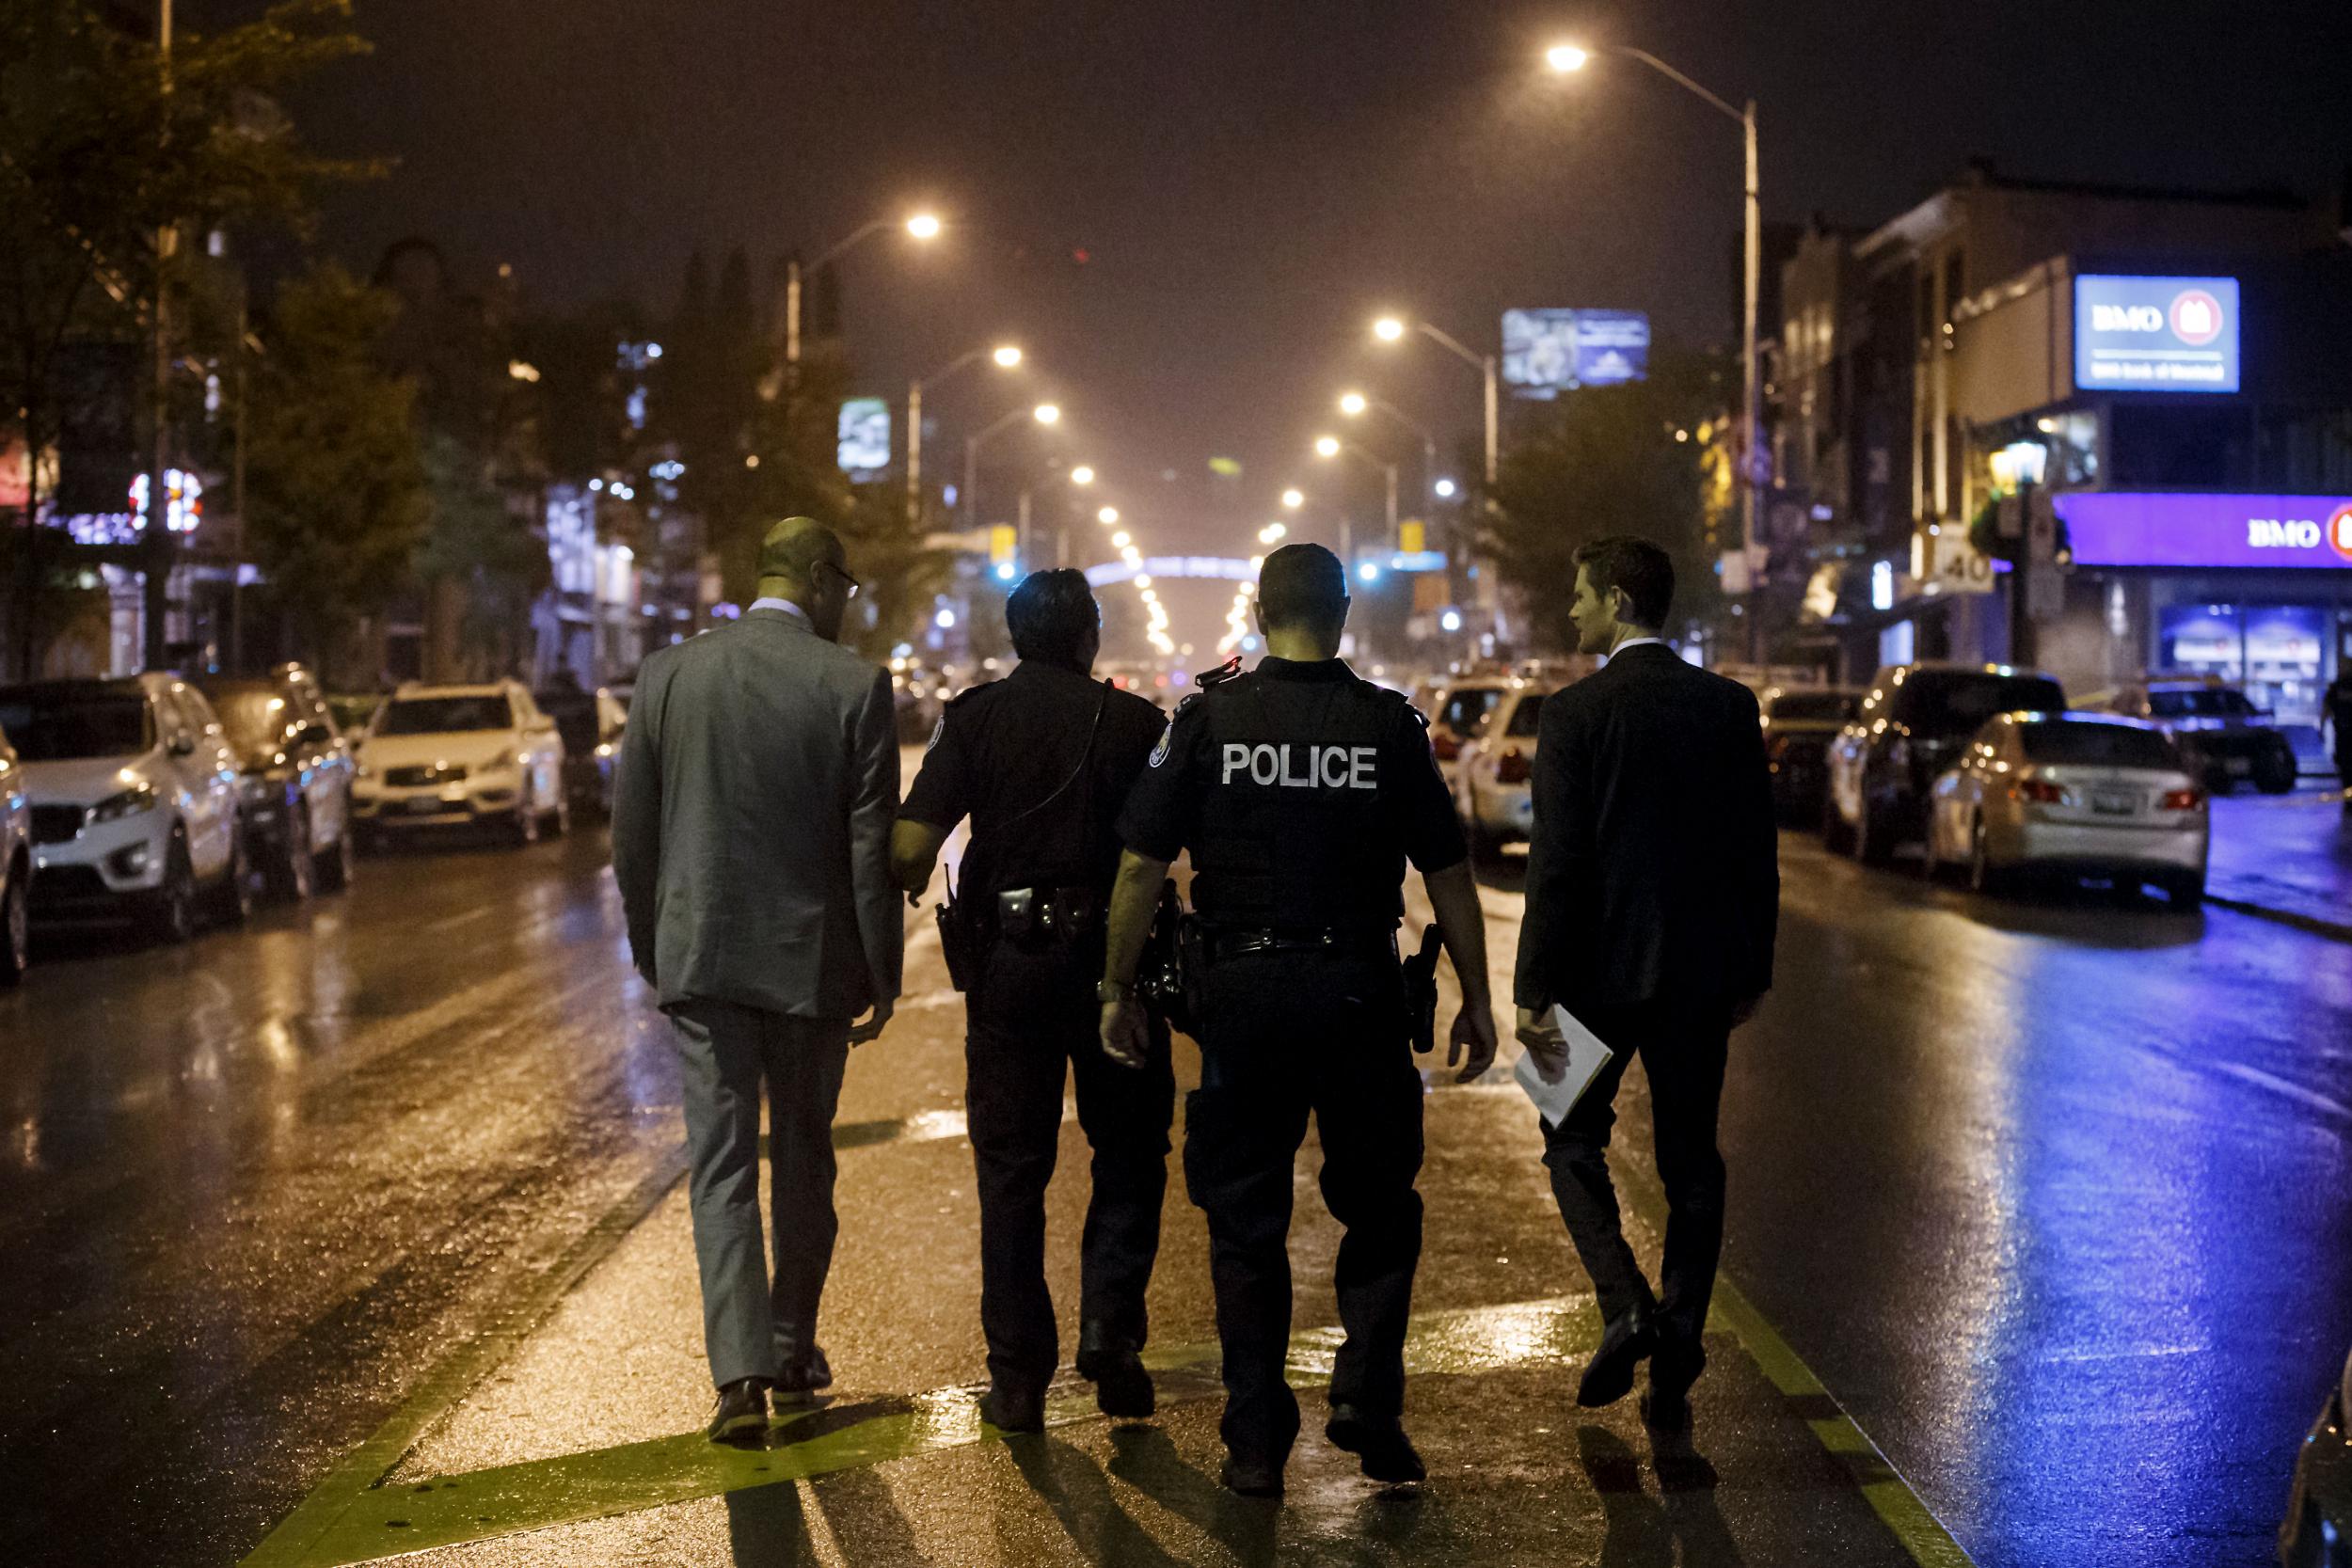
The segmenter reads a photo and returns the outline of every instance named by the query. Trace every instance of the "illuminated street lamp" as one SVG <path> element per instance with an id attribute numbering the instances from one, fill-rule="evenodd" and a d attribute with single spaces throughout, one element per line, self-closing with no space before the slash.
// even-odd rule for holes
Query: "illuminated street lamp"
<path id="1" fill-rule="evenodd" d="M 1350 418 L 1359 418 L 1369 411 L 1378 411 L 1416 436 L 1421 442 L 1424 462 L 1422 476 L 1424 484 L 1434 495 L 1436 483 L 1436 443 L 1430 432 L 1386 400 L 1369 397 L 1359 391 L 1350 390 L 1340 396 L 1339 406 L 1343 414 Z"/>
<path id="2" fill-rule="evenodd" d="M 1356 444 L 1327 435 L 1317 438 L 1313 446 L 1317 455 L 1327 460 L 1338 456 L 1343 452 L 1383 472 L 1386 484 L 1386 514 L 1390 546 L 1395 548 L 1399 538 L 1398 520 L 1398 470 L 1396 465 L 1387 462 Z M 1342 520 L 1343 560 L 1349 556 L 1351 544 L 1349 526 L 1343 515 Z"/>
<path id="3" fill-rule="evenodd" d="M 1287 535 L 1287 526 L 1279 522 L 1271 522 L 1260 531 L 1257 537 L 1262 544 L 1271 545 L 1277 543 Z"/>
<path id="4" fill-rule="evenodd" d="M 1095 471 L 1090 466 L 1081 465 L 1071 470 L 1070 479 L 1073 483 L 1081 486 L 1091 484 L 1095 479 Z"/>
<path id="5" fill-rule="evenodd" d="M 1755 546 L 1761 449 L 1759 423 L 1758 295 L 1760 280 L 1760 215 L 1756 106 L 1753 99 L 1739 108 L 1646 51 L 1627 46 L 1610 46 L 1601 52 L 1636 60 L 1657 71 L 1738 123 L 1741 129 L 1744 159 L 1742 304 L 1742 425 L 1744 436 L 1740 455 L 1744 545 Z M 1580 71 L 1593 56 L 1592 52 L 1566 42 L 1548 49 L 1545 58 L 1555 74 Z"/>
<path id="6" fill-rule="evenodd" d="M 1097 515 L 1098 522 L 1104 526 L 1114 526 L 1119 522 L 1120 515 L 1116 507 L 1106 505 L 1099 509 Z"/>
<path id="7" fill-rule="evenodd" d="M 1316 438 L 1312 448 L 1317 455 L 1327 459 L 1338 455 L 1342 449 L 1342 443 L 1337 437 L 1327 435 Z"/>
<path id="8" fill-rule="evenodd" d="M 1447 333 L 1425 321 L 1414 321 L 1410 326 L 1482 372 L 1485 428 L 1485 468 L 1488 492 L 1494 489 L 1499 461 L 1499 384 L 1497 360 L 1493 356 L 1478 356 Z M 1390 343 L 1403 340 L 1408 325 L 1397 316 L 1383 316 L 1373 324 L 1375 338 Z"/>
<path id="9" fill-rule="evenodd" d="M 1028 409 L 1013 409 L 967 437 L 965 445 L 964 488 L 961 499 L 965 508 L 966 529 L 978 526 L 977 461 L 979 449 L 987 441 L 1025 417 L 1040 425 L 1049 427 L 1058 422 L 1062 410 L 1053 403 L 1041 403 Z"/>
<path id="10" fill-rule="evenodd" d="M 914 379 L 910 384 L 907 412 L 907 488 L 908 515 L 911 521 L 919 522 L 921 512 L 921 487 L 922 404 L 925 387 L 937 385 L 986 356 L 1001 369 L 1013 369 L 1023 364 L 1023 350 L 1014 344 L 975 348 L 927 376 Z"/>
<path id="11" fill-rule="evenodd" d="M 897 227 L 917 241 L 930 241 L 942 231 L 941 219 L 929 212 L 918 212 L 902 220 L 878 219 L 869 222 L 819 255 L 809 270 L 818 270 L 874 234 Z M 786 357 L 787 365 L 797 366 L 801 358 L 801 325 L 803 281 L 803 266 L 796 255 L 787 259 L 786 315 Z"/>
<path id="12" fill-rule="evenodd" d="M 1294 487 L 1285 489 L 1281 494 L 1280 502 L 1285 509 L 1296 510 L 1303 505 L 1305 499 L 1304 492 Z"/>

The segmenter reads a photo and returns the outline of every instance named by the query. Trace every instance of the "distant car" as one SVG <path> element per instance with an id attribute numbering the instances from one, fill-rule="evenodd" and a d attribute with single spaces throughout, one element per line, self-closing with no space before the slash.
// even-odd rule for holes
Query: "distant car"
<path id="1" fill-rule="evenodd" d="M 1473 856 L 1490 856 L 1505 843 L 1525 841 L 1531 836 L 1534 815 L 1531 784 L 1543 702 L 1554 687 L 1519 681 L 1504 691 L 1460 751 L 1455 785 L 1457 805 Z"/>
<path id="2" fill-rule="evenodd" d="M 2142 684 L 2123 687 L 2084 705 L 2154 722 L 2175 740 L 2207 789 L 2225 794 L 2239 781 L 2250 782 L 2264 793 L 2285 794 L 2295 787 L 2298 763 L 2289 738 L 2242 689 L 2213 680 L 2186 677 L 2175 679 L 2151 678 Z"/>
<path id="3" fill-rule="evenodd" d="M 1429 736 L 1441 773 L 1450 787 L 1458 787 L 1458 763 L 1463 745 L 1475 735 L 1486 718 L 1517 683 L 1512 676 L 1474 676 L 1458 678 L 1435 685 L 1428 692 L 1422 710 L 1429 721 Z"/>
<path id="4" fill-rule="evenodd" d="M 2058 712 L 2068 707 L 2060 683 L 2045 673 L 1998 665 L 1926 662 L 1881 668 L 1855 715 L 1830 744 L 1823 808 L 1824 841 L 1869 864 L 1887 861 L 1899 844 L 1925 836 L 1930 785 L 1987 720 L 2000 713 L 2022 710 Z"/>
<path id="5" fill-rule="evenodd" d="M 2106 714 L 2016 712 L 1995 717 L 1970 737 L 1959 758 L 1931 785 L 1924 866 L 1931 877 L 1947 865 L 1965 865 L 1972 888 L 1990 893 L 2004 891 L 2027 873 L 2113 879 L 2122 884 L 2155 883 L 2181 906 L 2201 902 L 2206 883 L 2210 817 L 2205 795 L 2169 736 L 2144 721 Z"/>
<path id="6" fill-rule="evenodd" d="M 577 689 L 542 690 L 534 696 L 541 710 L 553 720 L 564 747 L 564 779 L 567 798 L 575 807 L 583 806 L 608 818 L 612 814 L 613 776 L 627 718 L 627 708 L 605 689 L 591 692 Z"/>
<path id="7" fill-rule="evenodd" d="M 2341 1379 L 2333 1389 L 2298 1453 L 2288 1510 L 2279 1534 L 2279 1559 L 2283 1568 L 2352 1568 L 2352 1357 L 2348 1357 Z"/>
<path id="8" fill-rule="evenodd" d="M 30 958 L 30 884 L 32 877 L 30 806 L 18 756 L 4 731 L 0 731 L 0 989 L 12 988 L 21 981 Z"/>
<path id="9" fill-rule="evenodd" d="M 135 918 L 162 942 L 185 942 L 205 911 L 224 921 L 241 920 L 249 909 L 248 866 L 239 806 L 239 761 L 203 694 L 172 674 L 150 673 L 122 679 L 49 681 L 0 688 L 0 725 L 16 747 L 30 805 L 34 863 L 30 912 L 38 923 Z"/>
<path id="10" fill-rule="evenodd" d="M 353 801 L 365 842 L 428 828 L 487 825 L 502 828 L 517 844 L 533 844 L 546 825 L 562 833 L 569 825 L 569 808 L 564 783 L 564 747 L 553 721 L 540 711 L 527 688 L 512 680 L 480 685 L 405 685 L 378 708 L 359 747 Z"/>
<path id="11" fill-rule="evenodd" d="M 1826 781 L 1828 746 L 1844 725 L 1857 717 L 1864 693 L 1842 688 L 1769 687 L 1761 695 L 1761 717 L 1775 808 L 1784 820 L 1811 822 L 1820 816 Z"/>
<path id="12" fill-rule="evenodd" d="M 241 764 L 240 800 L 249 854 L 275 891 L 293 899 L 308 898 L 317 885 L 335 893 L 348 887 L 356 867 L 356 832 L 351 804 L 354 770 L 351 748 L 337 726 L 315 679 L 299 665 L 288 664 L 258 678 L 210 677 L 198 683 L 216 711 Z"/>

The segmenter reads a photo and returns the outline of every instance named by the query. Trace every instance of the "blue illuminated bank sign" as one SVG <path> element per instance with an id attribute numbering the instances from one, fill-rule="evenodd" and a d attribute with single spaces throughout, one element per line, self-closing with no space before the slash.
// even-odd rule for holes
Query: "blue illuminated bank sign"
<path id="1" fill-rule="evenodd" d="M 2077 390 L 2234 393 L 2240 387 L 2239 283 L 2233 277 L 2146 277 L 2079 275 L 2074 279 L 2074 380 Z"/>

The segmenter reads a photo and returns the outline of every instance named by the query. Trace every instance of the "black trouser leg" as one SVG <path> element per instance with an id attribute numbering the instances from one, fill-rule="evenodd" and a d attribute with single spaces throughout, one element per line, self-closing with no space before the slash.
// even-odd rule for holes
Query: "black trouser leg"
<path id="1" fill-rule="evenodd" d="M 1336 1258 L 1334 1282 L 1344 1340 L 1336 1356 L 1328 1398 L 1375 1416 L 1393 1417 L 1401 1412 L 1404 1394 L 1403 1353 L 1422 1239 L 1422 1202 L 1414 1185 L 1422 1159 L 1422 1085 L 1404 1047 L 1397 1045 L 1384 1060 L 1368 1061 L 1359 1074 L 1334 1070 L 1322 1075 L 1315 1098 L 1316 1123 L 1324 1158 L 1319 1180 L 1327 1207 L 1346 1230 Z"/>
<path id="2" fill-rule="evenodd" d="M 1583 1021 L 1612 1047 L 1613 1056 L 1561 1124 L 1539 1121 L 1547 1144 L 1544 1158 L 1565 1226 L 1595 1290 L 1597 1306 L 1604 1322 L 1613 1322 L 1633 1307 L 1652 1304 L 1653 1293 L 1623 1235 L 1619 1207 L 1605 1156 L 1614 1121 L 1613 1099 L 1635 1048 L 1632 1032 L 1597 1018 Z"/>
<path id="3" fill-rule="evenodd" d="M 1721 1253 L 1724 1222 L 1725 1169 L 1717 1144 L 1718 1113 L 1726 1062 L 1728 1027 L 1721 1018 L 1701 1018 L 1671 1024 L 1644 1048 L 1644 1063 L 1651 1092 L 1658 1167 L 1669 1208 L 1660 1282 L 1661 1317 L 1668 1333 L 1692 1340 L 1703 1331 Z"/>
<path id="4" fill-rule="evenodd" d="M 1043 1264 L 1045 1231 L 1044 1195 L 1054 1171 L 1058 1144 L 1067 1046 L 1051 1015 L 1039 1016 L 1036 960 L 1005 948 L 990 957 L 981 985 L 971 997 L 967 1038 L 967 1127 L 974 1153 L 981 1230 L 981 1316 L 991 1378 L 997 1385 L 1034 1392 L 1049 1382 L 1058 1362 L 1057 1325 Z"/>
<path id="5" fill-rule="evenodd" d="M 780 1370 L 815 1345 L 818 1307 L 839 1229 L 834 1196 L 837 1169 L 831 1131 L 846 1069 L 850 1022 L 763 1014 L 766 1030 L 766 1073 L 769 1090 L 773 1269 L 771 1298 L 774 1354 Z"/>
<path id="6" fill-rule="evenodd" d="M 1308 1107 L 1304 1094 L 1273 1081 L 1216 1085 L 1214 1067 L 1204 1062 L 1203 1086 L 1187 1096 L 1184 1164 L 1188 1194 L 1209 1221 L 1212 1275 L 1227 1403 L 1219 1428 L 1229 1449 L 1275 1462 L 1287 1455 L 1298 1428 L 1298 1404 L 1284 1377 L 1291 1322 L 1292 1284 L 1287 1248 L 1294 1158 L 1304 1137 Z"/>
<path id="7" fill-rule="evenodd" d="M 1121 1067 L 1104 1056 L 1099 1044 L 1098 1017 L 1089 990 L 1082 1031 L 1069 1036 L 1078 1120 L 1091 1148 L 1091 1188 L 1081 1243 L 1081 1321 L 1098 1321 L 1137 1349 L 1146 1342 L 1148 1328 L 1145 1297 L 1158 1245 L 1173 1108 L 1173 1083 L 1166 1024 L 1153 1021 L 1151 1056 L 1141 1071 Z"/>

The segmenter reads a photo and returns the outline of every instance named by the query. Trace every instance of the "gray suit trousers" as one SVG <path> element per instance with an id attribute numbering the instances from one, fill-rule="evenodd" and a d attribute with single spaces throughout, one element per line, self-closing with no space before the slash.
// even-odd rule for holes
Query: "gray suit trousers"
<path id="1" fill-rule="evenodd" d="M 838 1228 L 833 1194 L 837 1172 L 831 1132 L 846 1066 L 850 1021 L 803 1018 L 726 1003 L 690 998 L 668 1008 L 682 1069 L 684 1109 L 691 1164 L 690 1200 L 704 1309 L 707 1354 L 717 1387 L 749 1377 L 771 1379 L 815 1343 L 816 1318 Z M 771 1285 L 758 1196 L 760 1103 L 764 1078 L 770 1105 L 774 1261 Z"/>

